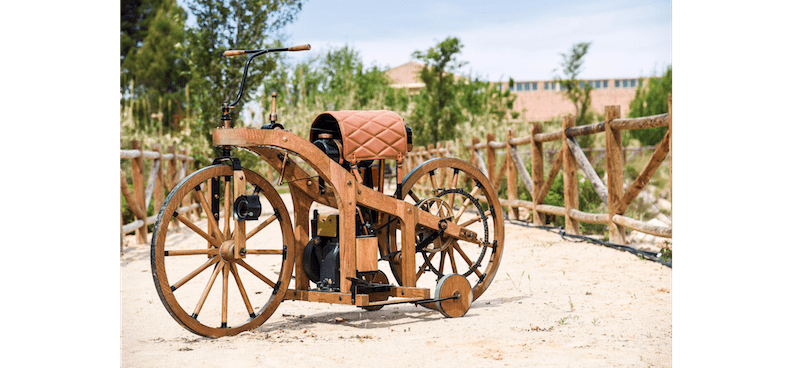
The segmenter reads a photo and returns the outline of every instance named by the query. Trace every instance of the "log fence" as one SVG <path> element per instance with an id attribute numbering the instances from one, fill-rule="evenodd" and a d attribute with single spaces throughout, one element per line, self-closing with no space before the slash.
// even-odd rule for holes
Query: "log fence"
<path id="1" fill-rule="evenodd" d="M 513 130 L 509 130 L 505 142 L 496 142 L 494 133 L 487 134 L 485 142 L 474 136 L 469 145 L 463 145 L 469 153 L 469 161 L 483 172 L 497 190 L 506 177 L 506 198 L 498 198 L 510 217 L 518 220 L 520 207 L 532 212 L 532 222 L 536 225 L 545 225 L 545 214 L 565 217 L 565 231 L 570 234 L 581 235 L 579 222 L 607 225 L 611 243 L 626 244 L 625 230 L 630 229 L 661 237 L 672 238 L 671 226 L 656 226 L 624 215 L 625 211 L 640 193 L 661 164 L 667 160 L 672 174 L 672 97 L 668 96 L 670 113 L 638 118 L 620 118 L 620 106 L 606 106 L 605 111 L 605 121 L 583 126 L 576 126 L 573 116 L 564 117 L 561 131 L 543 133 L 541 124 L 532 124 L 529 136 L 516 137 Z M 654 147 L 622 148 L 621 132 L 625 130 L 644 129 L 667 126 L 668 130 L 660 144 Z M 587 213 L 579 210 L 578 171 L 589 182 L 607 209 L 607 213 Z M 452 142 L 417 148 L 407 155 L 407 167 L 410 170 L 429 158 L 453 155 Z M 651 158 L 633 182 L 625 189 L 623 169 L 625 161 L 653 149 Z M 555 178 L 563 170 L 564 207 L 548 205 L 544 201 Z M 606 148 L 581 148 L 574 137 L 605 133 Z M 527 168 L 517 147 L 530 145 L 531 173 Z M 602 159 L 606 159 L 607 183 L 600 178 L 593 167 Z M 533 201 L 519 200 L 518 194 L 519 179 L 531 195 Z M 543 143 L 561 141 L 560 150 L 544 150 Z M 546 177 L 544 173 L 544 157 L 553 162 Z M 505 150 L 501 165 L 497 163 L 497 150 Z M 482 195 L 479 200 L 487 200 Z"/>
<path id="2" fill-rule="evenodd" d="M 150 150 L 143 150 L 141 141 L 130 141 L 130 149 L 120 150 L 120 158 L 131 160 L 132 187 L 130 190 L 127 178 L 123 170 L 120 171 L 121 187 L 121 192 L 127 206 L 135 217 L 135 221 L 123 225 L 123 207 L 121 211 L 121 239 L 128 233 L 135 232 L 135 237 L 138 244 L 147 243 L 147 225 L 152 224 L 156 221 L 156 214 L 152 216 L 147 216 L 147 210 L 153 200 L 155 212 L 160 208 L 164 200 L 164 193 L 173 189 L 176 184 L 194 170 L 195 159 L 188 156 L 186 150 L 182 148 L 177 154 L 175 145 L 167 148 L 167 153 L 163 153 L 161 144 L 153 144 Z M 189 203 L 186 199 L 179 211 L 192 217 L 198 215 L 199 203 Z M 147 176 L 144 176 L 144 159 L 153 160 Z M 123 239 L 120 246 L 123 252 Z M 189 163 L 193 163 L 192 170 Z"/>

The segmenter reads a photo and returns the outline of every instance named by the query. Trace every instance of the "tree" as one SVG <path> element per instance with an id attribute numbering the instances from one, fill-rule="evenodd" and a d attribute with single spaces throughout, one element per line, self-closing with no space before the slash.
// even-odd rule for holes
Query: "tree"
<path id="1" fill-rule="evenodd" d="M 235 100 L 242 77 L 242 70 L 246 61 L 245 57 L 226 58 L 222 56 L 223 51 L 231 49 L 261 49 L 281 46 L 280 42 L 274 38 L 278 36 L 277 32 L 293 20 L 303 4 L 300 0 L 191 0 L 186 2 L 196 21 L 196 26 L 188 30 L 189 56 L 191 75 L 190 88 L 198 93 L 193 93 L 198 123 L 198 130 L 208 137 L 212 129 L 219 125 L 220 107 L 223 102 L 231 103 Z M 247 88 L 242 96 L 242 101 L 249 99 L 261 83 L 265 74 L 275 67 L 277 58 L 273 56 L 261 56 L 251 64 L 246 81 Z"/>
<path id="2" fill-rule="evenodd" d="M 660 78 L 649 78 L 646 85 L 642 85 L 637 89 L 634 99 L 630 102 L 629 109 L 629 117 L 633 118 L 667 113 L 669 111 L 668 100 L 668 96 L 672 91 L 672 66 L 668 66 L 664 75 Z M 666 127 L 659 127 L 658 128 L 631 130 L 628 132 L 630 137 L 636 139 L 644 146 L 648 146 L 655 145 L 661 142 L 668 128 Z"/>
<path id="3" fill-rule="evenodd" d="M 594 118 L 592 111 L 590 111 L 592 86 L 588 83 L 582 82 L 577 79 L 582 69 L 584 62 L 584 58 L 591 44 L 590 42 L 581 42 L 583 43 L 574 44 L 568 54 L 561 53 L 562 59 L 560 66 L 563 77 L 556 75 L 554 79 L 560 86 L 564 96 L 574 104 L 575 110 L 575 122 L 576 126 L 590 124 Z M 591 135 L 577 137 L 581 146 L 586 147 L 590 145 L 592 140 Z"/>
<path id="4" fill-rule="evenodd" d="M 183 47 L 184 37 L 184 23 L 187 13 L 173 0 L 152 0 L 148 1 L 122 1 L 122 18 L 121 39 L 122 53 L 121 74 L 122 92 L 130 98 L 144 103 L 137 104 L 138 108 L 134 111 L 137 129 L 151 127 L 145 124 L 153 113 L 163 113 L 158 126 L 173 126 L 175 111 L 184 99 L 184 90 L 188 80 L 188 68 Z"/>
<path id="5" fill-rule="evenodd" d="M 455 137 L 455 127 L 464 120 L 462 105 L 458 102 L 458 91 L 456 79 L 453 73 L 467 63 L 456 59 L 463 46 L 458 38 L 449 37 L 424 52 L 416 51 L 411 56 L 425 64 L 419 74 L 420 80 L 426 85 L 416 97 L 416 107 L 409 121 L 414 125 L 416 145 L 436 142 Z"/>

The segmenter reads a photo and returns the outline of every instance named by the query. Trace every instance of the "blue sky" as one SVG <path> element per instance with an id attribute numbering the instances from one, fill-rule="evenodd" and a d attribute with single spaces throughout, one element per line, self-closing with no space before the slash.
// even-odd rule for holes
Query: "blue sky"
<path id="1" fill-rule="evenodd" d="M 408 62 L 413 51 L 425 50 L 449 36 L 458 37 L 464 45 L 460 59 L 470 62 L 465 69 L 490 80 L 550 79 L 561 60 L 560 53 L 567 52 L 575 42 L 592 42 L 581 78 L 611 78 L 653 75 L 671 64 L 671 1 L 506 1 L 414 1 L 308 0 L 296 20 L 285 29 L 293 44 L 310 43 L 314 49 L 299 56 L 349 44 L 359 51 L 365 64 L 393 67 Z"/>

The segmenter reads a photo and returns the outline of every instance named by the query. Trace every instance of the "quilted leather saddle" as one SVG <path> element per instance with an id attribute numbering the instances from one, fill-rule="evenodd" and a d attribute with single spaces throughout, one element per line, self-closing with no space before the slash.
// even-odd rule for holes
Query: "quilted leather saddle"
<path id="1" fill-rule="evenodd" d="M 311 126 L 310 141 L 314 141 L 322 134 L 332 134 L 332 139 L 341 139 L 343 148 L 341 153 L 344 160 L 348 161 L 353 165 L 366 160 L 390 159 L 400 161 L 406 157 L 407 145 L 406 122 L 395 112 L 384 110 L 368 110 L 364 111 L 348 110 L 346 111 L 329 111 L 318 115 Z"/>

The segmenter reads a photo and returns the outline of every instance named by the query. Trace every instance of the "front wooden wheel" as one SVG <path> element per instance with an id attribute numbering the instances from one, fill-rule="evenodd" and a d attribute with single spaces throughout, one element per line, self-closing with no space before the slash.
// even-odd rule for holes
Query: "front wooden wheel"
<path id="1" fill-rule="evenodd" d="M 214 165 L 195 172 L 179 183 L 167 197 L 158 216 L 152 237 L 151 252 L 152 273 L 156 289 L 165 307 L 172 317 L 185 328 L 196 334 L 212 337 L 229 336 L 258 327 L 271 316 L 282 300 L 289 285 L 294 259 L 294 235 L 288 210 L 274 187 L 256 173 L 243 168 L 247 183 L 244 194 L 258 194 L 261 204 L 261 214 L 257 221 L 247 221 L 244 228 L 246 235 L 246 252 L 243 258 L 234 258 L 234 232 L 237 226 L 232 213 L 234 186 L 232 167 L 225 165 Z M 196 200 L 205 217 L 197 218 L 183 207 L 188 196 Z M 212 199 L 220 210 L 218 218 L 212 216 Z M 212 195 L 211 186 L 218 188 L 216 197 Z"/>
<path id="2" fill-rule="evenodd" d="M 446 218 L 464 228 L 475 232 L 478 239 L 474 242 L 444 237 L 431 230 L 418 225 L 416 229 L 416 278 L 418 287 L 431 288 L 445 275 L 458 274 L 466 279 L 472 287 L 472 300 L 477 300 L 493 281 L 502 257 L 504 234 L 504 224 L 502 212 L 496 192 L 483 173 L 467 162 L 454 158 L 436 158 L 425 162 L 412 170 L 404 179 L 401 197 L 408 203 L 442 218 Z M 382 254 L 395 254 L 400 248 L 396 249 L 396 239 L 400 240 L 400 235 L 395 235 L 397 226 L 391 226 L 389 241 L 380 246 Z M 390 257 L 391 268 L 397 281 L 401 284 L 400 256 Z M 423 304 L 429 308 L 435 308 L 435 304 Z"/>

